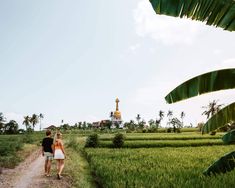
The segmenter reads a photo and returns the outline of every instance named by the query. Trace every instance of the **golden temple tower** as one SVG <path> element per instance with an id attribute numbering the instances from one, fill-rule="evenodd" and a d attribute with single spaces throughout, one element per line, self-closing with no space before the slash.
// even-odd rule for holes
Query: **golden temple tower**
<path id="1" fill-rule="evenodd" d="M 119 110 L 119 104 L 118 103 L 120 102 L 118 98 L 117 97 L 115 101 L 116 103 L 116 111 L 114 113 L 114 115 L 113 115 L 116 120 L 121 120 L 121 112 Z"/>

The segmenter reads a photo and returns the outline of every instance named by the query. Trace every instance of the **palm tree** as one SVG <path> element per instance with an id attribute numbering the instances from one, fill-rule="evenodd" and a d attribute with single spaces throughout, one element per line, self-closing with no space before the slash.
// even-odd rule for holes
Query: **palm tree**
<path id="1" fill-rule="evenodd" d="M 184 125 L 183 120 L 185 116 L 185 112 L 183 110 L 180 115 L 182 122 L 181 120 L 182 124 L 182 128 Z"/>
<path id="2" fill-rule="evenodd" d="M 40 127 L 40 132 L 41 130 L 41 124 L 42 120 L 44 117 L 44 116 L 41 112 L 39 115 Z"/>
<path id="3" fill-rule="evenodd" d="M 173 114 L 173 111 L 169 110 L 168 111 L 167 115 L 168 119 L 168 124 L 170 124 Z"/>
<path id="4" fill-rule="evenodd" d="M 164 112 L 160 110 L 159 113 L 159 119 L 156 119 L 156 124 L 159 125 L 160 125 L 162 120 L 164 116 Z"/>
<path id="5" fill-rule="evenodd" d="M 138 125 L 141 119 L 140 114 L 137 114 L 136 121 L 137 119 Z"/>
<path id="6" fill-rule="evenodd" d="M 31 129 L 30 125 L 31 121 L 30 120 L 31 118 L 29 116 L 25 116 L 24 119 L 23 123 L 26 127 L 26 130 L 29 130 L 30 127 Z"/>
<path id="7" fill-rule="evenodd" d="M 224 104 L 217 105 L 218 100 L 216 101 L 217 100 L 213 100 L 211 103 L 210 101 L 208 106 L 204 106 L 201 108 L 206 108 L 206 109 L 202 114 L 202 115 L 206 115 L 207 116 L 207 120 L 208 119 L 214 115 L 220 110 L 223 105 Z"/>
<path id="8" fill-rule="evenodd" d="M 30 119 L 30 123 L 31 122 L 33 126 L 33 131 L 35 127 L 35 125 L 39 122 L 39 118 L 38 115 L 35 114 L 34 113 Z"/>

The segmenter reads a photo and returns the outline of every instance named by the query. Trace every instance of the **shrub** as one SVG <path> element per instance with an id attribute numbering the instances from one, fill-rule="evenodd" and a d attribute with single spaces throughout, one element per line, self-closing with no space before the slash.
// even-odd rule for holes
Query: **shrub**
<path id="1" fill-rule="evenodd" d="M 124 138 L 123 134 L 119 133 L 117 133 L 113 139 L 113 146 L 116 148 L 121 148 L 124 144 Z"/>
<path id="2" fill-rule="evenodd" d="M 99 143 L 99 138 L 97 134 L 95 133 L 93 134 L 92 134 L 87 137 L 85 147 L 95 147 L 93 148 L 98 147 Z"/>

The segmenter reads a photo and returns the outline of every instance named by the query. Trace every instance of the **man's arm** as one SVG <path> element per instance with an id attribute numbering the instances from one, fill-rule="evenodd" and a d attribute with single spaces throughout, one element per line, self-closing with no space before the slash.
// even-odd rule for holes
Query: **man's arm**
<path id="1" fill-rule="evenodd" d="M 42 142 L 42 150 L 41 153 L 42 151 L 42 156 L 44 156 L 44 139 Z"/>

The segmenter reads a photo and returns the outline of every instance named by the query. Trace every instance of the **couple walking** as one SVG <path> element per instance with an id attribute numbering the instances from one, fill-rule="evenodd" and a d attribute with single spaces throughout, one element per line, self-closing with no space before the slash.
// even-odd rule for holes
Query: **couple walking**
<path id="1" fill-rule="evenodd" d="M 45 176 L 49 177 L 50 175 L 51 165 L 53 158 L 56 159 L 57 163 L 57 179 L 61 179 L 62 178 L 61 174 L 63 170 L 64 166 L 64 162 L 65 156 L 64 148 L 62 140 L 62 134 L 59 132 L 56 133 L 54 139 L 52 138 L 52 134 L 50 130 L 47 130 L 46 133 L 46 137 L 43 139 L 42 144 L 42 156 L 46 157 L 45 158 L 45 167 L 44 165 L 45 171 Z"/>

